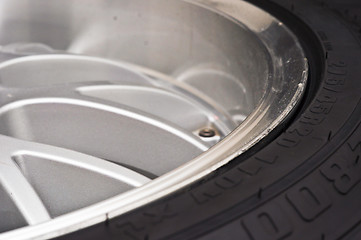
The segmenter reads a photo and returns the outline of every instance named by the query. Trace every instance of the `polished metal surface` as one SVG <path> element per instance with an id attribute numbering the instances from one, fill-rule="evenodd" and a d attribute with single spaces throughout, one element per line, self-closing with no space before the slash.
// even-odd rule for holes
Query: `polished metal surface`
<path id="1" fill-rule="evenodd" d="M 133 0 L 103 1 L 99 0 L 77 1 L 5 0 L 0 2 L 0 143 L 2 147 L 0 151 L 0 212 L 7 220 L 0 220 L 0 239 L 45 239 L 74 231 L 122 214 L 173 192 L 205 176 L 247 150 L 263 138 L 288 116 L 300 100 L 305 89 L 308 72 L 307 61 L 297 39 L 281 22 L 251 4 L 238 0 Z"/>

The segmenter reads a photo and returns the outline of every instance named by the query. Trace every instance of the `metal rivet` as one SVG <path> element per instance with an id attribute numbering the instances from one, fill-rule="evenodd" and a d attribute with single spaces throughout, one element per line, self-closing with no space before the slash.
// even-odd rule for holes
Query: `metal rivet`
<path id="1" fill-rule="evenodd" d="M 216 134 L 215 130 L 214 130 L 210 128 L 205 128 L 199 131 L 199 136 L 207 138 L 214 137 Z"/>

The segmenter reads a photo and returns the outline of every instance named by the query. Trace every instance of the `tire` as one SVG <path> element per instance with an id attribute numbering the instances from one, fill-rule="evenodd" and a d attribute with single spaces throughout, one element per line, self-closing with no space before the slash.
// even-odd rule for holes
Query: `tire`
<path id="1" fill-rule="evenodd" d="M 146 240 L 161 239 L 200 239 L 205 240 L 216 239 L 252 239 L 256 240 L 291 239 L 361 239 L 361 233 L 361 57 L 361 4 L 357 1 L 296 1 L 276 0 L 272 1 L 250 0 L 250 2 L 264 9 L 283 21 L 299 38 L 308 57 L 310 68 L 309 84 L 306 97 L 292 119 L 274 131 L 271 135 L 249 151 L 200 181 L 167 197 L 108 221 L 58 238 L 56 239 L 142 239 Z"/>

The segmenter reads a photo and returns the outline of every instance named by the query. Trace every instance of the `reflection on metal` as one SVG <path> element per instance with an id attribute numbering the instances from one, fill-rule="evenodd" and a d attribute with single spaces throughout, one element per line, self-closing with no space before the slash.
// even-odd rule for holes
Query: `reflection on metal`
<path id="1" fill-rule="evenodd" d="M 302 97 L 308 74 L 307 60 L 295 36 L 279 21 L 263 11 L 245 2 L 237 0 L 121 0 L 115 1 L 89 0 L 86 7 L 79 1 L 4 0 L 0 2 L 0 114 L 1 169 L 0 174 L 0 209 L 12 212 L 13 218 L 5 223 L 0 220 L 1 239 L 45 239 L 74 231 L 122 214 L 167 195 L 201 178 L 227 163 L 247 150 L 263 138 L 288 116 Z M 161 176 L 152 181 L 147 176 Z"/>

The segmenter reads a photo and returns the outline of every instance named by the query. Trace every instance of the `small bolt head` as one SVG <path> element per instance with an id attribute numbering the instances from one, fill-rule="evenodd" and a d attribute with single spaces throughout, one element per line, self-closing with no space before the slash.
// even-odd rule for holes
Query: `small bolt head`
<path id="1" fill-rule="evenodd" d="M 199 136 L 206 138 L 210 138 L 215 136 L 216 134 L 215 130 L 210 128 L 205 128 L 199 131 Z"/>

